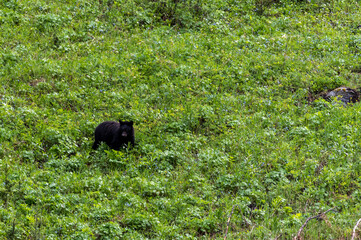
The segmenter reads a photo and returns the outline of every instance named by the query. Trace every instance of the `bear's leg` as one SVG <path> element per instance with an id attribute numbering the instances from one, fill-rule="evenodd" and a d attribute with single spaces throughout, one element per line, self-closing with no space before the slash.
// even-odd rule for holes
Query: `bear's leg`
<path id="1" fill-rule="evenodd" d="M 96 140 L 93 145 L 92 147 L 95 151 L 99 146 L 100 142 Z"/>
<path id="2" fill-rule="evenodd" d="M 120 150 L 120 144 L 116 142 L 112 141 L 114 142 L 112 142 L 109 144 L 110 148 L 115 150 L 118 151 Z"/>

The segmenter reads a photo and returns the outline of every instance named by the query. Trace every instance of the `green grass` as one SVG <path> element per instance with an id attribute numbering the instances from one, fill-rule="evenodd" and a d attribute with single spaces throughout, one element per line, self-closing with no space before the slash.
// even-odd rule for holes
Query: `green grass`
<path id="1" fill-rule="evenodd" d="M 345 108 L 319 100 L 308 102 L 322 92 L 344 85 L 355 88 L 360 86 L 361 11 L 358 1 L 347 0 L 321 1 L 262 0 L 234 1 L 207 0 L 165 1 L 125 0 L 80 1 L 6 0 L 0 4 L 0 239 L 223 239 L 232 207 L 236 205 L 229 223 L 227 239 L 292 239 L 307 218 L 336 206 L 336 211 L 327 213 L 327 221 L 310 221 L 302 232 L 305 239 L 348 239 L 361 213 L 361 162 L 360 103 Z M 135 121 L 136 148 L 117 152 L 103 145 L 96 151 L 91 150 L 94 129 L 100 122 L 119 119 Z"/>

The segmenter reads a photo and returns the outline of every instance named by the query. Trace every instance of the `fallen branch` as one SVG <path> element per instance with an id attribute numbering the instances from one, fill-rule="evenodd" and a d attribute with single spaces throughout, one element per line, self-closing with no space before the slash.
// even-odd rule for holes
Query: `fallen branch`
<path id="1" fill-rule="evenodd" d="M 278 240 L 282 235 L 282 233 L 278 235 L 274 240 Z"/>
<path id="2" fill-rule="evenodd" d="M 304 224 L 302 225 L 297 234 L 293 239 L 294 240 L 301 240 L 301 237 L 300 237 L 303 230 L 307 223 L 311 220 L 316 218 L 319 219 L 323 219 L 326 214 L 331 211 L 335 209 L 335 208 L 336 207 L 332 208 L 324 212 L 312 217 L 307 218 Z"/>
<path id="3" fill-rule="evenodd" d="M 352 236 L 351 240 L 352 240 L 356 239 L 356 234 L 357 236 L 356 231 L 356 230 L 358 226 L 361 221 L 361 217 L 357 222 L 354 228 L 353 229 Z"/>
<path id="4" fill-rule="evenodd" d="M 239 206 L 237 204 L 233 206 L 227 222 L 227 226 L 225 235 L 224 240 L 226 240 L 228 232 L 229 226 L 230 221 L 234 210 L 236 206 Z"/>

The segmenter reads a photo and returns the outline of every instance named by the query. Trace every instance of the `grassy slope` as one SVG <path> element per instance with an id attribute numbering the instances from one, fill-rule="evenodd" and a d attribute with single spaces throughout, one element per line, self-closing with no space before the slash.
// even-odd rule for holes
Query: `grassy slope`
<path id="1" fill-rule="evenodd" d="M 11 0 L 0 3 L 0 97 L 0 238 L 31 239 L 112 239 L 117 237 L 173 239 L 180 238 L 223 238 L 230 209 L 237 204 L 230 223 L 228 238 L 270 239 L 280 235 L 287 240 L 296 233 L 306 218 L 336 206 L 338 211 L 327 215 L 332 228 L 324 221 L 312 221 L 307 225 L 306 238 L 340 238 L 351 235 L 352 228 L 361 216 L 360 193 L 360 103 L 346 109 L 320 102 L 309 104 L 306 100 L 311 94 L 343 85 L 359 86 L 361 30 L 357 27 L 361 21 L 359 6 L 353 2 L 334 1 L 330 4 L 317 3 L 288 3 L 264 7 L 264 11 L 255 11 L 253 2 L 205 1 L 203 5 L 178 5 L 179 11 L 166 15 L 156 10 L 156 3 L 125 1 L 22 1 Z M 135 120 L 137 147 L 132 151 L 112 152 L 105 145 L 97 153 L 90 150 L 95 126 L 104 120 Z"/>

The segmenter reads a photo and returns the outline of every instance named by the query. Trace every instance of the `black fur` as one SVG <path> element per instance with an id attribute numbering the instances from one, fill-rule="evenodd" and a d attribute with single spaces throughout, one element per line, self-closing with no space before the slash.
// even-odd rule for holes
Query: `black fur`
<path id="1" fill-rule="evenodd" d="M 127 147 L 129 142 L 133 147 L 135 139 L 134 134 L 133 121 L 128 122 L 124 122 L 119 120 L 119 122 L 111 121 L 107 121 L 100 124 L 96 127 L 95 132 L 95 141 L 92 147 L 94 150 L 98 148 L 101 142 L 105 142 L 111 149 L 118 150 L 123 147 Z"/>

